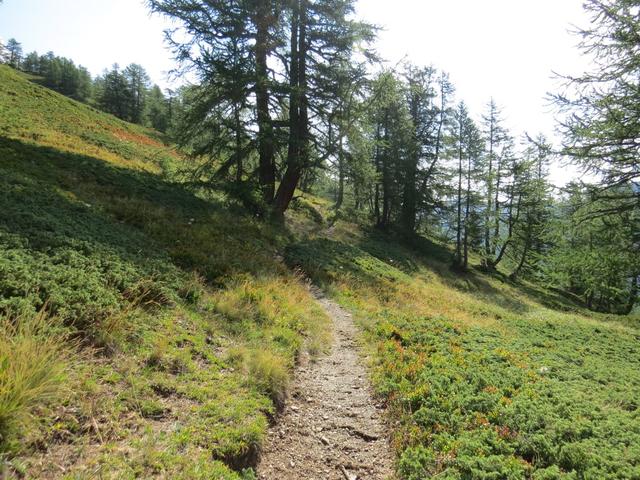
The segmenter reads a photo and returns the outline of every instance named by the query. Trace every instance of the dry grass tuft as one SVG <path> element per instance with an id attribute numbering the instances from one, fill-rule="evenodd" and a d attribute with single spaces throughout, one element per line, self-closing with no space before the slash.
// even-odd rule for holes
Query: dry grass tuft
<path id="1" fill-rule="evenodd" d="M 69 367 L 72 348 L 67 340 L 56 331 L 56 323 L 54 319 L 49 318 L 44 310 L 37 314 L 29 316 L 24 315 L 11 318 L 7 316 L 0 317 L 0 452 L 10 450 L 14 447 L 14 443 L 29 430 L 35 408 L 55 400 L 61 393 L 64 380 Z"/>

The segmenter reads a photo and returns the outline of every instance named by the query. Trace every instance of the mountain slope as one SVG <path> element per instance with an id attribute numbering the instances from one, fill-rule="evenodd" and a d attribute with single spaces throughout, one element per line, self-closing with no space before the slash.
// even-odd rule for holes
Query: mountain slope
<path id="1" fill-rule="evenodd" d="M 283 229 L 258 222 L 230 203 L 201 199 L 171 180 L 173 170 L 183 167 L 181 158 L 155 132 L 123 122 L 32 83 L 23 75 L 0 65 L 0 366 L 0 454 L 11 472 L 31 478 L 92 478 L 99 472 L 106 477 L 237 478 L 254 463 L 270 417 L 283 400 L 289 373 L 301 348 L 317 349 L 324 336 L 324 313 L 314 304 L 305 286 L 278 261 L 275 254 L 288 238 Z"/>
<path id="2" fill-rule="evenodd" d="M 220 193 L 215 200 L 194 194 L 174 180 L 184 161 L 155 132 L 123 122 L 30 83 L 25 76 L 0 65 L 0 366 L 0 455 L 11 473 L 28 478 L 251 478 L 269 423 L 284 402 L 289 376 L 303 347 L 316 354 L 329 344 L 325 317 L 295 270 L 310 277 L 358 320 L 376 391 L 388 407 L 399 474 L 403 479 L 597 479 L 640 478 L 640 374 L 639 319 L 591 314 L 564 296 L 525 282 L 515 283 L 474 270 L 461 276 L 449 270 L 450 250 L 419 237 L 410 244 L 341 219 L 327 226 L 328 202 L 310 197 L 298 200 L 284 227 L 258 221 Z"/>
<path id="3" fill-rule="evenodd" d="M 360 322 L 371 359 L 374 383 L 379 394 L 386 400 L 395 428 L 392 441 L 399 456 L 398 468 L 402 479 L 603 479 L 640 478 L 640 371 L 640 319 L 590 314 L 569 299 L 526 283 L 513 284 L 503 278 L 487 276 L 476 270 L 466 274 L 454 274 L 450 269 L 450 251 L 422 239 L 410 249 L 383 235 L 372 233 L 364 235 L 338 229 L 288 246 L 286 254 L 287 263 L 306 272 Z"/>

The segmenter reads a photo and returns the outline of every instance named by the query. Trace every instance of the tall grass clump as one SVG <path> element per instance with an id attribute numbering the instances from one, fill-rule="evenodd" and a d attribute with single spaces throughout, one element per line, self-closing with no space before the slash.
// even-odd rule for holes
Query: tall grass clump
<path id="1" fill-rule="evenodd" d="M 68 340 L 56 329 L 55 322 L 43 311 L 34 315 L 21 315 L 12 317 L 5 315 L 0 317 L 0 454 L 13 450 L 17 442 L 28 433 L 33 419 L 34 409 L 55 400 L 62 392 L 62 385 L 67 373 L 71 352 Z"/>
<path id="2" fill-rule="evenodd" d="M 289 381 L 289 371 L 287 368 L 286 362 L 280 355 L 267 351 L 255 351 L 253 355 L 249 358 L 248 364 L 249 372 L 258 387 L 261 391 L 269 396 L 278 410 L 283 409 L 286 399 Z"/>

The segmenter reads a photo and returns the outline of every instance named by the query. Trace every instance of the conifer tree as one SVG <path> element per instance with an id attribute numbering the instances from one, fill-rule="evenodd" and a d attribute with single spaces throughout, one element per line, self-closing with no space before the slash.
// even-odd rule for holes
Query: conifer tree
<path id="1" fill-rule="evenodd" d="M 235 163 L 236 181 L 242 180 L 241 174 L 253 151 L 258 153 L 257 188 L 264 202 L 276 216 L 281 216 L 288 207 L 304 173 L 318 165 L 328 155 L 318 150 L 323 146 L 317 134 L 328 111 L 325 106 L 336 85 L 326 81 L 327 66 L 339 64 L 340 59 L 350 58 L 357 42 L 371 38 L 370 27 L 350 19 L 354 8 L 354 0 L 251 0 L 243 1 L 149 0 L 151 10 L 179 20 L 188 36 L 186 41 L 168 31 L 168 37 L 176 55 L 185 68 L 194 70 L 200 77 L 201 102 L 196 98 L 186 131 L 205 137 L 209 134 L 195 127 L 195 122 L 203 124 L 214 118 L 226 125 L 225 134 L 231 131 L 233 142 L 219 135 L 209 135 L 209 141 L 198 142 L 202 147 L 196 154 L 216 152 L 218 162 L 220 153 L 227 154 L 217 170 L 223 176 Z M 275 158 L 279 151 L 284 157 L 281 171 L 277 172 Z M 276 192 L 275 181 L 279 173 L 280 183 Z"/>
<path id="2" fill-rule="evenodd" d="M 513 280 L 518 277 L 525 268 L 535 273 L 544 261 L 544 257 L 548 249 L 547 237 L 550 223 L 552 199 L 551 194 L 551 186 L 548 180 L 548 166 L 551 159 L 552 147 L 545 137 L 541 135 L 535 139 L 527 138 L 527 144 L 523 157 L 525 173 L 520 188 L 523 197 L 521 203 L 522 215 L 522 221 L 516 224 L 513 237 L 514 251 L 513 255 L 515 266 L 510 276 Z"/>
<path id="3" fill-rule="evenodd" d="M 165 0 L 149 0 L 151 10 L 179 20 L 188 36 L 187 41 L 167 30 L 167 38 L 184 70 L 195 71 L 201 82 L 199 89 L 202 102 L 195 96 L 190 97 L 193 109 L 185 119 L 193 124 L 184 126 L 182 138 L 201 136 L 200 147 L 194 154 L 203 155 L 207 152 L 225 156 L 217 171 L 217 176 L 223 176 L 235 164 L 236 180 L 241 180 L 244 168 L 243 161 L 253 146 L 259 151 L 259 187 L 266 201 L 271 202 L 275 188 L 275 168 L 276 134 L 271 115 L 273 106 L 270 95 L 276 83 L 268 64 L 268 60 L 278 42 L 274 37 L 282 6 L 279 0 L 225 1 Z M 212 116 L 226 124 L 221 134 L 230 134 L 233 138 L 231 142 L 222 135 L 210 134 L 197 128 L 197 123 L 208 124 Z M 251 128 L 252 117 L 256 119 L 257 133 Z"/>
<path id="4" fill-rule="evenodd" d="M 638 233 L 640 229 L 640 219 L 635 212 L 620 207 L 624 205 L 623 196 L 632 192 L 620 192 L 620 200 L 599 200 L 592 203 L 590 190 L 574 182 L 566 188 L 566 195 L 559 202 L 550 235 L 552 247 L 542 266 L 547 281 L 554 287 L 565 289 L 583 298 L 587 306 L 593 310 L 628 315 L 638 302 L 638 282 L 640 275 L 640 258 L 637 254 Z M 604 216 L 597 213 L 603 210 L 617 211 Z"/>
<path id="5" fill-rule="evenodd" d="M 402 177 L 408 157 L 411 140 L 411 120 L 405 99 L 404 87 L 401 82 L 392 71 L 384 71 L 373 82 L 371 110 L 374 138 L 374 162 L 377 179 L 375 186 L 373 206 L 376 226 L 382 229 L 389 229 L 395 221 L 401 206 L 401 198 L 403 182 Z"/>
<path id="6" fill-rule="evenodd" d="M 130 109 L 132 102 L 132 94 L 126 79 L 122 73 L 117 63 L 113 65 L 111 70 L 105 73 L 98 84 L 100 89 L 97 100 L 99 107 L 104 111 L 112 114 L 121 119 L 127 120 L 130 116 Z"/>
<path id="7" fill-rule="evenodd" d="M 476 125 L 470 117 L 466 105 L 461 101 L 455 112 L 451 138 L 453 148 L 451 152 L 455 158 L 457 179 L 457 192 L 455 200 L 455 221 L 456 241 L 453 267 L 457 270 L 467 270 L 470 250 L 479 245 L 480 238 L 479 197 L 475 188 L 482 172 L 483 166 L 482 162 L 483 150 L 481 133 Z"/>
<path id="8" fill-rule="evenodd" d="M 509 147 L 507 133 L 502 124 L 503 122 L 500 109 L 492 98 L 487 106 L 487 111 L 483 118 L 483 131 L 487 152 L 487 167 L 485 175 L 486 205 L 484 209 L 484 252 L 482 258 L 482 266 L 487 269 L 495 268 L 494 262 L 500 235 L 500 218 L 502 214 L 502 208 L 500 201 L 502 174 L 502 162 L 505 149 Z"/>
<path id="9" fill-rule="evenodd" d="M 168 102 L 159 86 L 155 85 L 148 91 L 145 116 L 149 126 L 161 132 L 167 132 L 170 125 L 170 119 L 169 115 Z"/>
<path id="10" fill-rule="evenodd" d="M 128 112 L 127 120 L 133 123 L 141 124 L 143 121 L 150 81 L 148 74 L 142 66 L 134 63 L 127 66 L 122 73 L 124 79 L 128 86 L 130 104 L 127 108 Z"/>
<path id="11" fill-rule="evenodd" d="M 401 219 L 402 228 L 407 232 L 415 231 L 420 190 L 418 182 L 420 171 L 436 161 L 433 149 L 437 141 L 435 137 L 438 127 L 438 113 L 434 103 L 437 96 L 436 84 L 436 71 L 432 68 L 419 68 L 408 65 L 405 69 L 406 95 L 408 109 L 411 117 L 411 141 L 409 153 L 404 167 L 403 178 L 403 193 Z"/>
<path id="12" fill-rule="evenodd" d="M 40 74 L 39 59 L 39 55 L 35 51 L 26 55 L 22 63 L 22 69 L 27 72 L 36 74 Z"/>
<path id="13" fill-rule="evenodd" d="M 640 73 L 640 38 L 638 34 L 638 2 L 634 0 L 587 0 L 584 5 L 592 20 L 590 27 L 579 32 L 582 39 L 580 47 L 586 54 L 595 58 L 594 68 L 580 76 L 567 78 L 568 86 L 567 91 L 554 97 L 561 111 L 567 114 L 562 126 L 565 136 L 563 153 L 569 156 L 587 172 L 595 176 L 597 180 L 589 189 L 592 198 L 610 200 L 614 202 L 599 204 L 606 209 L 591 214 L 609 214 L 612 210 L 639 210 L 640 205 L 640 146 L 637 141 L 640 136 L 640 93 L 637 87 L 637 80 Z"/>
<path id="14" fill-rule="evenodd" d="M 14 38 L 12 38 L 7 41 L 6 48 L 7 63 L 12 67 L 18 69 L 21 65 L 23 53 L 22 45 Z"/>

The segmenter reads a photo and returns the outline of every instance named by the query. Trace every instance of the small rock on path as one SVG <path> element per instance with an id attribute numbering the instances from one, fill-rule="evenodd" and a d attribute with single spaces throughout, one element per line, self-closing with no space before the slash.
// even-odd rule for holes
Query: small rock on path
<path id="1" fill-rule="evenodd" d="M 360 363 L 355 340 L 357 331 L 350 314 L 317 292 L 315 296 L 333 320 L 334 334 L 334 343 L 330 354 L 311 364 L 305 355 L 296 374 L 291 397 L 277 424 L 270 430 L 257 471 L 260 480 L 384 480 L 393 478 L 393 467 L 394 461 L 388 441 L 387 429 L 383 417 L 383 409 L 372 399 L 366 368 Z"/>

